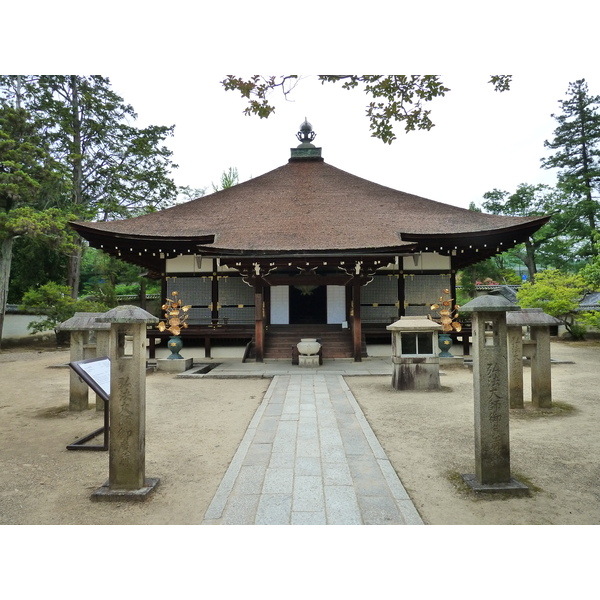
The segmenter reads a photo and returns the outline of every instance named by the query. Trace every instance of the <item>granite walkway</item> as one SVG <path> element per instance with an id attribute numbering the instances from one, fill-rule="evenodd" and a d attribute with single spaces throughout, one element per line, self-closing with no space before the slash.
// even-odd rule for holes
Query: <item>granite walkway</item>
<path id="1" fill-rule="evenodd" d="M 366 525 L 387 524 L 424 524 L 342 376 L 337 374 L 325 373 L 275 375 L 204 517 L 203 524 L 309 524 Z"/>

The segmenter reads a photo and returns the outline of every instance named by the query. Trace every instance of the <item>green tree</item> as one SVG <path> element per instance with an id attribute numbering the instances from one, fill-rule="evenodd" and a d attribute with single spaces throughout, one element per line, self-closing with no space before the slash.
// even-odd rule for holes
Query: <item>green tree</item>
<path id="1" fill-rule="evenodd" d="M 538 272 L 535 282 L 525 282 L 517 292 L 517 303 L 523 308 L 540 308 L 548 314 L 562 320 L 568 332 L 576 339 L 582 337 L 584 332 L 580 331 L 576 322 L 579 316 L 578 310 L 580 301 L 587 289 L 587 285 L 583 277 L 578 274 L 566 274 L 554 269 Z"/>
<path id="2" fill-rule="evenodd" d="M 8 303 L 16 304 L 20 303 L 23 295 L 29 288 L 44 284 L 50 281 L 58 281 L 63 282 L 67 280 L 67 255 L 55 244 L 50 244 L 45 236 L 19 236 L 14 241 L 12 264 L 10 276 L 10 286 L 8 292 Z"/>
<path id="3" fill-rule="evenodd" d="M 348 90 L 361 88 L 370 99 L 366 107 L 366 114 L 373 137 L 380 139 L 385 143 L 391 144 L 396 138 L 393 128 L 395 122 L 403 124 L 406 132 L 417 129 L 430 130 L 434 125 L 430 117 L 431 111 L 426 108 L 426 104 L 437 97 L 443 97 L 449 90 L 437 75 L 317 75 L 318 80 L 323 84 L 330 83 L 336 84 L 341 83 L 343 89 Z M 255 75 L 245 79 L 234 75 L 229 75 L 221 83 L 226 91 L 237 91 L 249 102 L 243 113 L 267 118 L 275 111 L 275 107 L 268 98 L 274 90 L 280 90 L 286 99 L 301 79 L 298 75 L 268 76 Z M 489 80 L 497 91 L 504 91 L 510 88 L 511 76 L 505 75 L 495 75 Z"/>
<path id="4" fill-rule="evenodd" d="M 596 252 L 594 257 L 581 269 L 579 273 L 584 279 L 591 290 L 596 291 L 600 291 L 600 241 L 595 242 Z M 600 238 L 600 234 L 598 234 L 596 238 Z"/>
<path id="5" fill-rule="evenodd" d="M 40 137 L 36 125 L 25 110 L 0 105 L 0 337 L 2 331 L 10 281 L 14 242 L 20 236 L 39 236 L 51 241 L 65 252 L 71 247 L 73 236 L 67 231 L 66 220 L 73 217 L 57 208 L 39 209 L 54 202 L 52 196 L 56 192 L 60 171 L 49 156 Z"/>
<path id="6" fill-rule="evenodd" d="M 220 180 L 219 184 L 215 185 L 214 182 L 212 185 L 214 193 L 215 192 L 229 188 L 239 183 L 239 177 L 238 173 L 237 168 L 230 166 L 228 170 L 223 172 Z"/>
<path id="7" fill-rule="evenodd" d="M 598 220 L 600 216 L 600 207 L 597 194 L 600 181 L 600 115 L 598 111 L 600 96 L 590 96 L 586 81 L 582 79 L 569 84 L 567 99 L 559 102 L 563 112 L 551 115 L 558 123 L 553 140 L 544 142 L 546 147 L 556 152 L 551 156 L 541 160 L 544 169 L 559 169 L 558 180 L 560 187 L 573 198 L 577 211 L 577 227 L 573 226 L 571 232 L 585 243 L 578 251 L 583 256 L 589 256 L 597 252 L 594 246 L 594 235 L 598 227 Z"/>
<path id="8" fill-rule="evenodd" d="M 193 188 L 190 186 L 180 186 L 178 189 L 178 202 L 187 202 L 204 196 L 206 192 L 206 188 Z"/>
<path id="9" fill-rule="evenodd" d="M 81 76 L 77 75 L 43 76 L 16 76 L 0 78 L 0 93 L 5 99 L 22 102 L 44 125 L 44 133 L 52 154 L 64 167 L 68 175 L 69 208 L 79 218 L 104 220 L 141 214 L 167 206 L 175 201 L 177 189 L 171 177 L 171 170 L 177 167 L 171 160 L 172 152 L 163 144 L 166 138 L 173 135 L 174 127 L 154 126 L 138 129 L 131 124 L 138 117 L 134 111 L 111 87 L 109 79 L 99 76 Z M 68 283 L 74 296 L 78 294 L 82 248 L 81 241 L 70 258 Z"/>
<path id="10" fill-rule="evenodd" d="M 562 191 L 546 185 L 520 184 L 514 194 L 496 189 L 484 194 L 483 209 L 490 213 L 517 216 L 536 216 L 551 215 L 552 219 L 525 242 L 504 253 L 510 260 L 515 259 L 526 266 L 529 280 L 534 281 L 539 266 L 557 268 L 564 267 L 572 254 L 573 244 L 577 242 L 571 236 L 572 224 L 577 221 L 577 214 L 568 195 Z"/>

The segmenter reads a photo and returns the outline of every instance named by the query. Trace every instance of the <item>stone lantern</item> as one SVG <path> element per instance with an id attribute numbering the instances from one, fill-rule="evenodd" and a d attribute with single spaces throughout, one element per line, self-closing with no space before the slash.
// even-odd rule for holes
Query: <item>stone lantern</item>
<path id="1" fill-rule="evenodd" d="M 401 319 L 386 327 L 392 334 L 392 359 L 393 367 L 392 386 L 398 390 L 431 390 L 440 388 L 439 369 L 439 357 L 437 352 L 438 340 L 438 331 L 442 329 L 441 325 L 425 317 L 401 317 Z"/>
<path id="2" fill-rule="evenodd" d="M 528 488 L 511 477 L 510 464 L 508 378 L 507 349 L 507 331 L 506 314 L 510 311 L 518 311 L 519 307 L 501 296 L 485 295 L 476 298 L 461 307 L 461 313 L 472 313 L 474 409 L 475 441 L 475 475 L 462 475 L 465 482 L 477 492 L 496 492 L 527 493 Z"/>
<path id="3" fill-rule="evenodd" d="M 531 387 L 532 407 L 537 408 L 552 408 L 551 377 L 550 334 L 550 326 L 560 324 L 560 320 L 547 314 L 540 308 L 533 308 L 507 314 L 508 337 L 509 389 L 510 408 L 523 408 L 523 356 L 531 358 Z M 523 340 L 523 327 L 528 327 L 530 334 L 529 339 Z"/>
<path id="4" fill-rule="evenodd" d="M 110 323 L 98 323 L 95 319 L 105 313 L 77 312 L 74 316 L 59 325 L 59 331 L 70 331 L 70 361 L 75 362 L 109 355 Z M 89 387 L 79 376 L 75 371 L 71 371 L 70 377 L 69 406 L 69 411 L 83 411 L 88 409 L 88 397 Z M 104 408 L 104 403 L 98 395 L 96 401 L 96 410 L 101 412 Z"/>

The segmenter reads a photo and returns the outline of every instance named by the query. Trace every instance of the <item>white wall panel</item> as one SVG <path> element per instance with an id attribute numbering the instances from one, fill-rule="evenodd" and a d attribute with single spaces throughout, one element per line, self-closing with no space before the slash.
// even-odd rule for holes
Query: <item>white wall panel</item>
<path id="1" fill-rule="evenodd" d="M 327 324 L 340 324 L 346 320 L 346 297 L 345 286 L 327 286 Z"/>
<path id="2" fill-rule="evenodd" d="M 271 286 L 270 290 L 271 294 L 271 324 L 289 324 L 289 286 Z"/>

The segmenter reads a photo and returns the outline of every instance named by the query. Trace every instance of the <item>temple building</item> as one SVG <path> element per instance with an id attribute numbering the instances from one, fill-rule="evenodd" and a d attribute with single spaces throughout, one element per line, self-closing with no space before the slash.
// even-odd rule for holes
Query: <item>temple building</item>
<path id="1" fill-rule="evenodd" d="M 94 247 L 148 270 L 150 276 L 163 279 L 163 298 L 175 291 L 191 307 L 186 336 L 203 340 L 209 356 L 211 340 L 234 339 L 247 342 L 247 355 L 257 360 L 288 357 L 290 344 L 306 336 L 323 339 L 323 357 L 348 357 L 358 361 L 365 356 L 368 339 L 390 339 L 386 326 L 404 315 L 425 315 L 444 289 L 455 290 L 455 273 L 460 269 L 493 256 L 527 240 L 549 217 L 519 217 L 492 215 L 452 206 L 379 185 L 327 164 L 313 143 L 315 134 L 306 120 L 297 135 L 301 145 L 293 148 L 287 164 L 238 185 L 154 213 L 112 222 L 72 222 L 72 227 Z"/>

